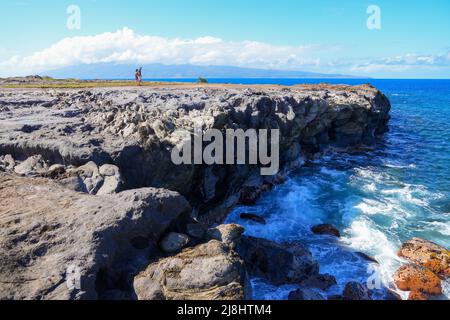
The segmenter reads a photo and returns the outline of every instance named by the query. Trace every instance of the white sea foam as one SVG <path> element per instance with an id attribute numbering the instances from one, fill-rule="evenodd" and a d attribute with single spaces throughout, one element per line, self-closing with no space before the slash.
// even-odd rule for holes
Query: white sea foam
<path id="1" fill-rule="evenodd" d="M 356 204 L 355 208 L 360 210 L 363 214 L 367 215 L 382 214 L 390 214 L 394 208 L 392 204 L 386 204 L 379 201 L 374 200 L 370 199 L 363 199 L 363 201 L 357 205 Z"/>
<path id="2" fill-rule="evenodd" d="M 369 183 L 371 184 L 367 184 L 362 187 L 362 189 L 363 191 L 373 193 L 377 191 L 377 187 L 375 183 Z"/>
<path id="3" fill-rule="evenodd" d="M 414 196 L 414 192 L 418 190 L 413 190 L 408 186 L 407 186 L 403 188 L 391 189 L 386 189 L 381 191 L 384 195 L 393 196 L 393 195 L 399 198 L 401 201 L 414 204 L 418 206 L 426 206 L 430 203 L 427 202 L 425 197 L 422 197 L 422 199 L 420 199 Z"/>
<path id="4" fill-rule="evenodd" d="M 428 224 L 430 228 L 435 230 L 440 233 L 444 236 L 450 236 L 450 221 L 444 222 L 435 221 Z"/>
<path id="5" fill-rule="evenodd" d="M 315 205 L 320 190 L 318 184 L 311 181 L 306 181 L 302 184 L 293 181 L 289 181 L 284 185 L 279 187 L 270 194 L 263 198 L 256 207 L 237 207 L 227 218 L 226 222 L 238 222 L 246 228 L 246 233 L 253 236 L 262 237 L 276 241 L 285 241 L 297 238 L 302 234 L 309 232 L 311 226 L 322 223 L 324 219 L 324 213 L 320 206 Z M 243 212 L 250 212 L 259 214 L 265 217 L 267 224 L 263 225 L 252 222 L 239 219 L 239 215 Z M 272 211 L 276 210 L 276 214 L 265 215 L 267 210 Z"/>
<path id="6" fill-rule="evenodd" d="M 320 170 L 321 173 L 324 174 L 328 175 L 335 178 L 345 175 L 345 173 L 341 171 L 331 169 L 324 167 L 323 166 Z"/>
<path id="7" fill-rule="evenodd" d="M 356 168 L 355 171 L 355 175 L 351 177 L 353 178 L 351 179 L 356 179 L 361 178 L 366 179 L 371 182 L 380 183 L 385 183 L 389 181 L 390 181 L 390 177 L 388 177 L 386 173 L 383 173 L 377 172 L 368 168 L 363 169 L 361 168 Z"/>
<path id="8" fill-rule="evenodd" d="M 400 245 L 399 240 L 390 239 L 381 231 L 377 229 L 376 225 L 370 220 L 361 217 L 353 222 L 349 228 L 345 231 L 345 235 L 341 241 L 353 249 L 373 256 L 380 264 L 380 274 L 382 283 L 389 287 L 393 284 L 392 276 L 402 263 L 401 259 L 397 257 L 396 253 Z"/>

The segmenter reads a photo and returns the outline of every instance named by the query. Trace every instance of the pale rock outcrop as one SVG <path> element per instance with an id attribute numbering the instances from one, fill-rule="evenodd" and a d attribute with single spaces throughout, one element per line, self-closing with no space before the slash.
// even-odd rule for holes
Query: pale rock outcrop
<path id="1" fill-rule="evenodd" d="M 134 289 L 139 300 L 240 300 L 250 297 L 249 287 L 247 283 L 248 280 L 243 262 L 237 254 L 226 244 L 216 240 L 212 240 L 206 243 L 187 249 L 175 256 L 166 258 L 151 264 L 134 279 Z"/>
<path id="2" fill-rule="evenodd" d="M 118 192 L 120 188 L 121 181 L 121 177 L 119 169 L 116 165 L 105 164 L 99 168 L 99 173 L 104 179 L 103 184 L 96 194 L 98 195 L 113 194 Z"/>
<path id="3" fill-rule="evenodd" d="M 20 175 L 27 176 L 35 176 L 42 173 L 46 172 L 48 170 L 48 166 L 41 155 L 36 155 L 34 156 L 28 158 L 28 159 L 14 167 L 14 172 Z"/>
<path id="4" fill-rule="evenodd" d="M 86 164 L 75 169 L 69 172 L 74 174 L 78 176 L 84 182 L 82 187 L 84 192 L 91 194 L 97 194 L 104 182 L 104 177 L 100 175 L 99 169 L 95 162 L 91 161 Z"/>
<path id="5" fill-rule="evenodd" d="M 0 268 L 0 299 L 96 299 L 109 292 L 131 285 L 133 275 L 139 270 L 147 265 L 161 236 L 178 217 L 190 214 L 191 209 L 187 201 L 178 193 L 161 189 L 148 188 L 126 191 L 115 195 L 93 196 L 71 191 L 50 180 L 39 178 L 26 178 L 0 173 Z"/>
<path id="6" fill-rule="evenodd" d="M 235 224 L 224 224 L 214 228 L 208 229 L 208 235 L 212 238 L 216 240 L 220 241 L 228 245 L 233 248 L 240 242 L 241 237 L 245 230 L 242 226 Z"/>
<path id="7" fill-rule="evenodd" d="M 275 243 L 268 240 L 245 236 L 242 236 L 237 246 L 236 250 L 245 262 L 250 274 L 255 277 L 260 277 L 276 285 L 280 285 L 290 283 L 300 283 L 311 278 L 319 275 L 319 265 L 313 258 L 309 250 L 304 245 L 299 242 L 280 244 Z"/>
<path id="8" fill-rule="evenodd" d="M 101 195 L 114 194 L 120 191 L 120 189 L 122 182 L 120 171 L 118 167 L 114 165 L 108 164 L 98 167 L 92 160 L 84 165 L 79 167 L 72 167 L 67 168 L 63 165 L 59 164 L 55 164 L 49 167 L 47 171 L 41 172 L 39 176 L 50 178 L 58 182 L 63 186 L 73 191 L 86 193 L 94 195 Z"/>
<path id="9" fill-rule="evenodd" d="M 0 158 L 0 170 L 3 169 L 3 171 L 12 171 L 14 168 L 16 164 L 14 158 L 9 154 L 5 155 L 1 155 Z"/>

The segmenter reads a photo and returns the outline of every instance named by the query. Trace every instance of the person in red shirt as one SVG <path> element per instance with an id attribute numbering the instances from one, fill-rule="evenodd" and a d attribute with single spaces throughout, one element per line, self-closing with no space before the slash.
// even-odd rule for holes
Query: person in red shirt
<path id="1" fill-rule="evenodd" d="M 141 86 L 142 80 L 142 66 L 140 69 L 136 69 L 135 76 L 135 78 L 137 86 Z"/>

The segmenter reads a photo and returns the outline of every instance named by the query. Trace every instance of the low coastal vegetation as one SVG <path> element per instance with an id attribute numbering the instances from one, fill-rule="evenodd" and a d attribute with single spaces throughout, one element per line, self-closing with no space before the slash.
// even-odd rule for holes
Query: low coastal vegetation
<path id="1" fill-rule="evenodd" d="M 137 82 L 130 80 L 91 80 L 69 79 L 57 79 L 46 76 L 43 77 L 39 76 L 29 76 L 27 77 L 17 77 L 0 79 L 0 88 L 27 88 L 31 89 L 35 88 L 46 89 L 67 89 L 107 87 L 135 87 Z M 143 81 L 141 85 L 149 87 L 168 85 L 168 82 L 154 81 Z M 180 85 L 185 84 L 182 82 L 170 82 L 171 85 Z"/>
<path id="2" fill-rule="evenodd" d="M 199 77 L 198 79 L 198 83 L 201 84 L 207 84 L 208 82 L 208 80 L 207 79 L 203 77 Z"/>

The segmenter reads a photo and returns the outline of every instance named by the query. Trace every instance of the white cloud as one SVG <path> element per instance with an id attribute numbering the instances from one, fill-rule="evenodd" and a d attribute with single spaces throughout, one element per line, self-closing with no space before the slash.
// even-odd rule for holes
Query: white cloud
<path id="1" fill-rule="evenodd" d="M 414 69 L 431 69 L 446 68 L 450 67 L 450 51 L 443 54 L 429 55 L 407 54 L 405 55 L 371 60 L 358 63 L 353 65 L 350 69 L 354 72 L 370 73 L 383 71 L 386 72 L 397 72 L 399 73 Z"/>
<path id="2" fill-rule="evenodd" d="M 171 39 L 154 36 L 140 35 L 128 28 L 124 28 L 115 32 L 104 33 L 93 36 L 72 37 L 66 38 L 43 50 L 27 56 L 15 56 L 6 61 L 0 63 L 0 69 L 3 73 L 22 74 L 44 71 L 67 66 L 82 64 L 105 63 L 142 63 L 185 64 L 208 65 L 224 65 L 267 68 L 292 69 L 299 69 L 305 66 L 317 66 L 321 60 L 308 58 L 305 53 L 311 48 L 306 46 L 278 46 L 270 44 L 252 41 L 234 42 L 208 36 L 190 40 L 180 39 Z"/>
<path id="3" fill-rule="evenodd" d="M 167 38 L 147 35 L 140 35 L 126 27 L 115 32 L 109 32 L 91 36 L 69 37 L 58 42 L 47 48 L 27 56 L 14 56 L 0 63 L 0 76 L 23 75 L 43 72 L 62 67 L 98 63 L 129 63 L 144 64 L 148 63 L 210 65 L 218 65 L 319 72 L 324 73 L 332 73 L 355 74 L 369 76 L 376 74 L 400 74 L 422 70 L 434 71 L 439 68 L 450 69 L 450 50 L 443 54 L 427 55 L 409 54 L 396 56 L 367 59 L 345 59 L 346 52 L 340 45 L 330 46 L 321 45 L 285 46 L 253 41 L 227 41 L 219 38 L 208 36 L 192 39 Z M 0 57 L 10 57 L 11 52 L 7 52 L 0 49 Z M 339 50 L 339 56 L 329 53 Z"/>

